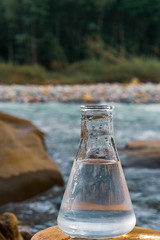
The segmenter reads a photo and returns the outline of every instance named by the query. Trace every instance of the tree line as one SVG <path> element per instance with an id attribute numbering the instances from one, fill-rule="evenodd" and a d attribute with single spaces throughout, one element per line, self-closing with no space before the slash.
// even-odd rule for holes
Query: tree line
<path id="1" fill-rule="evenodd" d="M 86 59 L 89 55 L 88 50 L 89 39 L 100 39 L 123 55 L 128 54 L 160 57 L 160 1 L 158 0 L 98 0 L 22 0 L 0 0 L 0 61 L 17 63 L 22 64 L 40 64 L 51 69 L 55 62 L 76 62 Z"/>

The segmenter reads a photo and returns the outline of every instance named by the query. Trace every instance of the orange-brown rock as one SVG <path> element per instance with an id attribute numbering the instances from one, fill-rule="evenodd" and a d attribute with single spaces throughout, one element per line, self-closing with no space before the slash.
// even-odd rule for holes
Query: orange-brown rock
<path id="1" fill-rule="evenodd" d="M 159 167 L 160 169 L 160 140 L 136 140 L 129 142 L 126 146 L 126 147 L 123 151 L 119 151 L 120 155 L 126 155 L 125 161 L 122 161 L 124 166 L 127 167 L 146 167 L 155 168 Z"/>
<path id="2" fill-rule="evenodd" d="M 6 240 L 6 239 L 0 232 L 0 240 Z"/>
<path id="3" fill-rule="evenodd" d="M 19 232 L 18 229 L 18 223 L 17 219 L 15 215 L 11 213 L 5 213 L 1 215 L 0 216 L 0 240 L 23 240 L 23 238 Z"/>
<path id="4" fill-rule="evenodd" d="M 29 121 L 9 115 L 10 114 L 0 113 L 0 180 L 0 205 L 13 201 L 22 201 L 46 190 L 55 185 L 63 185 L 63 180 L 60 172 L 58 168 L 51 158 L 47 154 L 45 150 L 44 141 L 44 134 L 34 125 Z"/>
<path id="5" fill-rule="evenodd" d="M 83 97 L 84 102 L 89 103 L 90 103 L 94 102 L 94 100 L 92 96 L 91 91 L 88 89 L 85 93 Z"/>
<path id="6" fill-rule="evenodd" d="M 151 240 L 159 240 L 160 238 L 160 232 L 155 230 L 148 229 L 139 227 L 135 227 L 130 233 L 126 234 L 122 235 L 124 236 L 114 238 L 114 240 L 142 240 L 146 239 Z M 53 226 L 55 227 L 51 227 L 39 232 L 33 236 L 31 240 L 68 240 L 75 239 L 70 237 L 69 236 L 61 231 L 58 226 Z M 83 238 L 76 238 L 77 240 L 81 240 Z"/>

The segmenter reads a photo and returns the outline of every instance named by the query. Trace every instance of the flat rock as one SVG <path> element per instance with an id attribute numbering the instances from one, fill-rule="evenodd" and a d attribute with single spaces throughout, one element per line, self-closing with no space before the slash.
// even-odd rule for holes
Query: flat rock
<path id="1" fill-rule="evenodd" d="M 123 158 L 122 156 L 122 162 L 125 167 L 143 167 L 156 168 L 160 168 L 160 140 L 135 140 L 130 142 L 126 145 L 125 149 L 119 151 L 120 155 L 123 156 L 125 157 Z"/>
<path id="2" fill-rule="evenodd" d="M 55 185 L 63 186 L 63 179 L 61 174 L 58 168 L 51 158 L 47 154 L 45 150 L 44 139 L 44 134 L 34 125 L 29 121 L 9 115 L 10 114 L 0 113 L 0 178 L 0 205 L 4 204 L 8 202 L 15 202 L 22 201 L 33 196 L 42 192 L 50 188 Z"/>
<path id="3" fill-rule="evenodd" d="M 116 240 L 130 240 L 128 239 L 135 240 L 142 240 L 146 239 L 151 240 L 159 240 L 160 238 L 160 231 L 153 230 L 139 227 L 135 227 L 130 233 L 126 234 L 122 235 L 124 236 L 113 238 Z M 69 240 L 74 239 L 69 236 L 61 231 L 58 226 L 53 226 L 55 227 L 51 227 L 39 232 L 33 236 L 31 240 Z M 81 238 L 75 238 L 78 240 L 83 239 Z"/>

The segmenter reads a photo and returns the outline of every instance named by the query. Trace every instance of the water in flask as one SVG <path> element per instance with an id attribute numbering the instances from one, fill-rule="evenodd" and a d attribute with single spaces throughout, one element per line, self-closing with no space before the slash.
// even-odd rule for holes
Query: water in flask
<path id="1" fill-rule="evenodd" d="M 88 160 L 84 160 L 76 161 L 73 167 L 73 171 L 66 190 L 65 203 L 63 204 L 59 214 L 58 221 L 59 227 L 66 233 L 73 237 L 97 238 L 112 237 L 119 236 L 132 230 L 132 229 L 135 224 L 135 217 L 129 195 L 122 169 L 121 164 L 119 161 L 96 159 Z"/>

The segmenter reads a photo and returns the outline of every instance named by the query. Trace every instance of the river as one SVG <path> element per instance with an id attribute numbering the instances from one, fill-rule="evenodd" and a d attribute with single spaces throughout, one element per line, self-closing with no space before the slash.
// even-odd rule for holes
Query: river
<path id="1" fill-rule="evenodd" d="M 0 110 L 32 121 L 37 126 L 46 133 L 46 143 L 48 154 L 53 158 L 63 174 L 65 182 L 66 183 L 68 178 L 80 138 L 80 113 L 79 104 L 67 103 L 58 103 L 54 102 L 46 103 L 4 103 L 0 102 Z M 160 169 L 151 169 L 143 167 L 145 168 L 128 168 L 124 170 L 131 197 L 136 215 L 138 226 L 160 230 Z M 160 104 L 144 104 L 140 105 L 130 104 L 114 104 L 115 106 L 114 115 L 114 121 L 115 139 L 118 147 L 122 147 L 131 140 L 138 139 L 160 139 Z M 15 213 L 19 219 L 20 229 L 28 230 L 34 233 L 45 228 L 56 224 L 56 219 L 58 212 L 64 189 L 59 187 L 55 187 L 50 190 L 36 197 L 21 203 L 11 203 L 0 207 L 0 213 L 7 211 Z"/>

